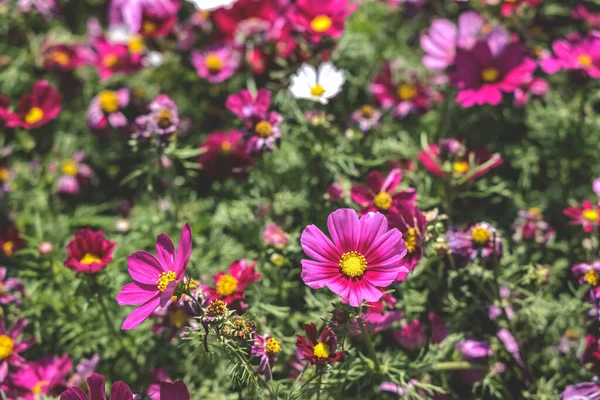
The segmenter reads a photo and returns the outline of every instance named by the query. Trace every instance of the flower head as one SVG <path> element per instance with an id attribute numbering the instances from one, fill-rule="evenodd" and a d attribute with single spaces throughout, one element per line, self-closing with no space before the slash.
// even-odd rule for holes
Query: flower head
<path id="1" fill-rule="evenodd" d="M 407 250 L 407 254 L 404 260 L 405 264 L 409 271 L 413 271 L 415 267 L 422 257 L 424 241 L 425 237 L 426 221 L 425 215 L 420 211 L 418 207 L 413 204 L 406 202 L 399 203 L 397 213 L 392 213 L 387 217 L 390 224 L 398 229 L 402 234 Z M 397 280 L 404 280 L 405 276 L 400 276 Z"/>
<path id="2" fill-rule="evenodd" d="M 128 44 L 120 43 L 112 43 L 103 38 L 97 38 L 92 44 L 96 54 L 94 64 L 101 80 L 106 80 L 117 73 L 121 73 L 130 74 L 136 72 L 142 68 L 141 58 L 136 54 L 131 52 Z"/>
<path id="3" fill-rule="evenodd" d="M 88 185 L 91 179 L 94 175 L 94 172 L 90 166 L 90 165 L 84 162 L 86 155 L 84 152 L 76 152 L 73 156 L 62 161 L 60 167 L 61 176 L 57 182 L 57 191 L 62 194 L 74 195 L 79 192 L 81 185 Z"/>
<path id="4" fill-rule="evenodd" d="M 0 230 L 0 252 L 5 256 L 9 257 L 13 256 L 16 252 L 24 247 L 25 241 L 21 237 L 16 227 L 12 226 L 8 226 Z"/>
<path id="5" fill-rule="evenodd" d="M 104 235 L 104 231 L 93 231 L 90 229 L 81 229 L 75 232 L 75 237 L 67 246 L 67 258 L 63 264 L 68 268 L 81 273 L 93 274 L 98 272 L 105 268 L 113 259 L 113 253 L 116 243 L 107 240 Z"/>
<path id="6" fill-rule="evenodd" d="M 164 94 L 161 94 L 151 101 L 148 107 L 150 112 L 148 122 L 149 125 L 148 129 L 154 134 L 160 137 L 171 135 L 177 131 L 180 123 L 179 115 L 177 106 L 170 97 Z"/>
<path id="7" fill-rule="evenodd" d="M 86 379 L 88 391 L 87 395 L 84 390 L 79 387 L 72 386 L 60 395 L 61 400 L 85 400 L 89 399 L 106 400 L 105 387 L 105 380 L 104 376 L 95 373 Z M 127 400 L 132 399 L 133 395 L 129 386 L 119 380 L 112 385 L 110 395 L 110 399 Z"/>
<path id="8" fill-rule="evenodd" d="M 354 202 L 361 206 L 360 215 L 365 215 L 370 212 L 378 212 L 389 214 L 397 213 L 403 203 L 413 204 L 417 197 L 416 190 L 412 188 L 401 190 L 396 190 L 402 179 L 402 173 L 399 167 L 391 170 L 389 174 L 385 176 L 378 171 L 373 171 L 368 174 L 366 178 L 367 186 L 353 185 L 351 189 L 351 197 Z"/>
<path id="9" fill-rule="evenodd" d="M 552 47 L 555 55 L 544 58 L 541 62 L 541 67 L 543 71 L 549 74 L 554 74 L 562 70 L 572 71 L 583 76 L 595 79 L 600 78 L 600 33 L 596 31 L 591 31 L 584 37 L 578 34 L 574 34 L 568 35 L 565 39 L 561 39 L 554 42 Z"/>
<path id="10" fill-rule="evenodd" d="M 597 383 L 593 382 L 583 382 L 575 385 L 567 386 L 561 395 L 561 400 L 592 400 L 600 398 L 600 387 Z"/>
<path id="11" fill-rule="evenodd" d="M 201 144 L 200 148 L 204 149 L 204 153 L 200 156 L 199 163 L 201 165 L 203 173 L 210 179 L 221 179 L 230 176 L 238 178 L 244 176 L 248 167 L 253 163 L 247 151 L 243 139 L 243 134 L 238 131 L 232 131 L 230 132 L 216 132 L 209 134 L 206 140 Z"/>
<path id="12" fill-rule="evenodd" d="M 17 113 L 14 118 L 6 120 L 7 127 L 20 127 L 26 129 L 36 128 L 46 124 L 56 118 L 62 109 L 62 98 L 59 91 L 56 89 L 47 81 L 42 80 L 35 83 L 32 89 L 32 92 L 24 96 L 19 100 Z"/>
<path id="13" fill-rule="evenodd" d="M 518 218 L 512 226 L 513 234 L 512 238 L 514 242 L 529 241 L 544 245 L 553 239 L 555 235 L 555 230 L 547 222 L 543 220 L 543 216 L 540 210 L 536 208 L 529 208 L 531 209 L 519 211 Z"/>
<path id="14" fill-rule="evenodd" d="M 235 73 L 239 66 L 240 62 L 240 56 L 237 51 L 232 46 L 226 45 L 221 45 L 209 48 L 202 51 L 193 51 L 191 54 L 191 61 L 197 72 L 198 76 L 206 80 L 211 83 L 216 83 L 221 82 L 231 77 Z"/>
<path id="15" fill-rule="evenodd" d="M 331 328 L 325 326 L 319 335 L 315 323 L 313 323 L 303 325 L 307 337 L 296 336 L 297 340 L 296 345 L 301 352 L 302 358 L 309 361 L 312 365 L 316 364 L 320 366 L 324 366 L 328 363 L 339 362 L 344 360 L 345 354 L 343 350 L 337 352 L 337 337 Z"/>
<path id="16" fill-rule="evenodd" d="M 502 254 L 501 234 L 491 225 L 485 222 L 480 222 L 470 227 L 467 231 L 463 231 L 454 229 L 449 231 L 448 236 L 448 241 L 449 249 L 457 264 L 461 266 L 470 260 L 480 257 L 484 259 L 489 259 L 495 256 L 498 257 Z"/>
<path id="17" fill-rule="evenodd" d="M 299 99 L 306 99 L 326 104 L 341 91 L 346 78 L 344 72 L 336 69 L 334 65 L 329 62 L 325 62 L 319 66 L 318 71 L 311 65 L 307 64 L 303 64 L 295 75 L 291 79 L 291 84 L 289 89 L 294 98 Z"/>
<path id="18" fill-rule="evenodd" d="M 251 349 L 251 356 L 260 358 L 260 363 L 257 372 L 259 373 L 263 373 L 266 381 L 269 381 L 271 377 L 271 371 L 276 357 L 280 352 L 282 348 L 279 340 L 267 334 L 260 335 L 255 332 L 254 335 L 254 343 Z"/>
<path id="19" fill-rule="evenodd" d="M 402 261 L 407 252 L 401 233 L 396 228 L 389 230 L 386 217 L 380 213 L 369 213 L 359 218 L 353 209 L 340 209 L 330 214 L 327 223 L 329 232 L 333 241 L 314 225 L 307 226 L 303 232 L 300 241 L 305 254 L 315 260 L 302 259 L 302 279 L 311 288 L 318 289 L 326 286 L 343 299 L 347 299 L 351 306 L 358 307 L 362 301 L 376 302 L 383 296 L 379 288 L 384 288 L 392 284 L 402 271 L 408 272 Z"/>
<path id="20" fill-rule="evenodd" d="M 279 249 L 284 248 L 288 241 L 288 236 L 277 224 L 273 223 L 269 223 L 263 233 L 263 238 L 265 243 L 269 245 Z"/>
<path id="21" fill-rule="evenodd" d="M 314 43 L 321 41 L 323 37 L 330 37 L 335 39 L 341 36 L 344 29 L 345 21 L 354 11 L 358 6 L 358 4 L 349 4 L 348 0 L 298 0 L 288 13 L 287 17 L 294 29 L 301 33 L 310 41 Z"/>
<path id="22" fill-rule="evenodd" d="M 600 225 L 600 214 L 599 205 L 595 204 L 590 201 L 583 201 L 580 206 L 570 206 L 563 211 L 565 215 L 571 218 L 570 225 L 582 225 L 585 232 L 591 232 Z"/>
<path id="23" fill-rule="evenodd" d="M 359 129 L 364 133 L 365 133 L 372 129 L 379 129 L 380 124 L 379 121 L 381 117 L 382 112 L 375 108 L 369 105 L 363 105 L 361 108 L 355 111 L 351 114 L 350 121 L 350 125 L 358 125 Z"/>
<path id="24" fill-rule="evenodd" d="M 105 130 L 110 127 L 115 128 L 122 128 L 128 125 L 127 118 L 122 111 L 129 104 L 130 98 L 130 94 L 129 89 L 124 88 L 117 90 L 104 90 L 94 97 L 91 102 L 87 112 L 87 125 L 92 129 L 98 131 Z"/>
<path id="25" fill-rule="evenodd" d="M 181 5 L 180 0 L 112 0 L 109 10 L 109 20 L 111 25 L 125 24 L 131 33 L 136 32 L 149 37 L 161 37 L 167 35 L 171 30 L 177 21 L 177 14 Z"/>
<path id="26" fill-rule="evenodd" d="M 414 320 L 410 322 L 404 322 L 401 327 L 401 329 L 393 332 L 394 337 L 399 344 L 405 348 L 412 351 L 417 350 L 423 347 L 426 341 L 424 330 L 422 325 L 419 320 Z"/>
<path id="27" fill-rule="evenodd" d="M 0 304 L 15 304 L 20 305 L 20 296 L 25 296 L 25 291 L 24 286 L 21 280 L 17 278 L 7 278 L 7 269 L 4 267 L 0 267 Z"/>
<path id="28" fill-rule="evenodd" d="M 31 348 L 36 342 L 34 338 L 24 340 L 20 339 L 20 336 L 25 327 L 29 324 L 29 321 L 25 319 L 20 319 L 15 322 L 9 331 L 6 330 L 4 319 L 0 319 L 0 381 L 4 381 L 7 376 L 9 370 L 9 366 L 20 368 L 26 364 L 26 360 L 19 354 Z"/>
<path id="29" fill-rule="evenodd" d="M 135 281 L 124 286 L 116 298 L 119 305 L 140 305 L 123 322 L 122 329 L 133 329 L 144 321 L 159 307 L 165 307 L 173 296 L 178 283 L 182 282 L 191 253 L 192 243 L 191 226 L 186 222 L 181 232 L 178 248 L 176 250 L 170 238 L 164 233 L 157 236 L 156 251 L 158 259 L 146 251 L 138 251 L 128 257 L 128 267 L 130 275 Z"/>
<path id="30" fill-rule="evenodd" d="M 42 50 L 43 64 L 45 69 L 52 70 L 71 71 L 76 68 L 86 64 L 87 62 L 85 51 L 82 46 L 77 45 L 59 44 L 50 44 L 46 43 Z"/>
<path id="31" fill-rule="evenodd" d="M 248 285 L 256 281 L 260 278 L 260 274 L 255 272 L 256 262 L 249 264 L 247 260 L 243 259 L 234 261 L 230 266 L 228 272 L 219 272 L 213 277 L 214 287 L 204 288 L 211 300 L 220 299 L 231 308 L 241 312 L 245 311 L 246 306 L 242 301 L 245 297 L 245 290 Z"/>
<path id="32" fill-rule="evenodd" d="M 54 356 L 46 356 L 38 360 L 27 363 L 15 373 L 11 375 L 11 379 L 16 391 L 20 393 L 20 398 L 33 400 L 41 395 L 49 395 L 52 397 L 58 396 L 61 389 L 66 386 L 66 377 L 72 366 L 72 361 L 65 353 L 62 357 Z"/>

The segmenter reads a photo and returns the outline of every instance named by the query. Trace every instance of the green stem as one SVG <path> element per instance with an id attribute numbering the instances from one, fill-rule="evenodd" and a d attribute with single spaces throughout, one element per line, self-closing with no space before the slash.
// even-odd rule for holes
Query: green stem
<path id="1" fill-rule="evenodd" d="M 320 400 L 321 396 L 321 390 L 323 373 L 319 374 L 317 389 L 317 400 Z"/>
<path id="2" fill-rule="evenodd" d="M 435 364 L 429 365 L 425 367 L 418 369 L 419 372 L 432 371 L 445 371 L 468 370 L 474 369 L 479 370 L 487 370 L 487 366 L 472 364 L 466 361 L 450 361 L 448 362 L 442 362 Z"/>
<path id="3" fill-rule="evenodd" d="M 375 369 L 378 373 L 380 370 L 380 365 L 377 359 L 377 358 L 373 343 L 370 336 L 366 330 L 364 324 L 362 317 L 359 314 L 358 320 L 360 329 L 362 334 L 365 339 L 367 345 L 368 353 L 369 351 L 369 356 L 374 363 L 375 367 Z"/>

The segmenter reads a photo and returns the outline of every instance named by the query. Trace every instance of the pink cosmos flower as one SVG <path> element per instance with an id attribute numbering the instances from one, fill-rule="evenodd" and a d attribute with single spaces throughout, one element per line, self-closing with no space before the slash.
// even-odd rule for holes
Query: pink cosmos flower
<path id="1" fill-rule="evenodd" d="M 59 91 L 55 88 L 47 81 L 42 80 L 36 82 L 33 86 L 31 93 L 24 96 L 19 100 L 17 112 L 13 113 L 7 112 L 5 117 L 0 111 L 0 117 L 5 119 L 7 127 L 20 127 L 26 129 L 36 128 L 46 124 L 56 118 L 62 109 L 62 98 Z"/>
<path id="2" fill-rule="evenodd" d="M 452 84 L 460 90 L 455 100 L 465 108 L 483 104 L 498 105 L 502 100 L 502 93 L 514 93 L 523 83 L 530 82 L 537 65 L 533 60 L 524 57 L 525 47 L 516 41 L 505 46 L 497 45 L 489 40 L 477 42 L 472 50 L 458 50 L 456 60 L 456 72 L 450 75 Z"/>
<path id="3" fill-rule="evenodd" d="M 20 319 L 15 322 L 9 331 L 6 330 L 4 319 L 0 319 L 0 382 L 3 382 L 7 377 L 9 370 L 9 366 L 20 368 L 24 366 L 27 361 L 18 353 L 22 353 L 32 347 L 36 342 L 34 338 L 24 340 L 20 340 L 19 337 L 24 329 L 29 323 L 29 321 L 25 319 Z"/>
<path id="4" fill-rule="evenodd" d="M 248 285 L 258 280 L 261 275 L 255 272 L 256 262 L 250 263 L 247 260 L 243 259 L 234 261 L 229 268 L 229 273 L 225 272 L 220 272 L 213 276 L 214 287 L 207 287 L 205 290 L 212 300 L 218 299 L 226 303 L 229 308 L 237 310 L 239 313 L 243 313 L 247 307 L 242 301 L 245 297 L 245 290 Z"/>
<path id="5" fill-rule="evenodd" d="M 129 89 L 124 88 L 115 91 L 111 90 L 104 90 L 94 97 L 91 102 L 87 112 L 87 124 L 89 128 L 99 131 L 106 130 L 109 126 L 115 128 L 121 128 L 127 126 L 128 122 L 126 117 L 122 111 L 129 103 L 130 99 L 130 94 Z"/>
<path id="6" fill-rule="evenodd" d="M 408 270 L 412 272 L 422 257 L 424 240 L 426 227 L 426 219 L 424 215 L 416 205 L 405 202 L 400 202 L 396 213 L 391 213 L 388 217 L 389 224 L 398 229 L 402 234 L 407 250 L 407 254 L 403 261 Z M 406 276 L 402 275 L 397 278 L 400 281 L 404 280 Z"/>
<path id="7" fill-rule="evenodd" d="M 565 215 L 573 219 L 568 223 L 571 225 L 582 225 L 585 232 L 591 232 L 600 225 L 600 215 L 599 208 L 600 204 L 597 205 L 590 201 L 583 201 L 580 206 L 570 206 L 563 211 Z"/>
<path id="8" fill-rule="evenodd" d="M 359 4 L 348 4 L 348 0 L 298 0 L 288 13 L 287 17 L 295 30 L 301 33 L 311 42 L 316 43 L 320 41 L 324 37 L 330 37 L 337 40 L 342 34 L 344 29 L 345 21 L 356 9 Z"/>
<path id="9" fill-rule="evenodd" d="M 573 19 L 586 21 L 586 23 L 596 28 L 600 27 L 600 14 L 590 12 L 583 4 L 579 4 L 576 8 L 570 12 Z"/>
<path id="10" fill-rule="evenodd" d="M 426 341 L 425 333 L 422 325 L 419 320 L 414 320 L 410 322 L 404 322 L 401 327 L 401 329 L 393 332 L 393 336 L 400 345 L 409 350 L 413 351 L 418 350 L 423 347 Z"/>
<path id="11" fill-rule="evenodd" d="M 103 231 L 93 231 L 90 229 L 81 229 L 75 232 L 75 237 L 67 246 L 67 258 L 63 264 L 68 268 L 81 273 L 93 274 L 98 272 L 105 268 L 113 259 L 113 254 L 116 242 L 108 241 L 105 237 Z"/>
<path id="12" fill-rule="evenodd" d="M 600 262 L 595 262 L 589 263 L 582 263 L 574 265 L 571 270 L 574 276 L 577 278 L 580 285 L 589 285 L 595 293 L 596 296 L 600 295 Z"/>
<path id="13" fill-rule="evenodd" d="M 368 174 L 366 178 L 367 186 L 353 185 L 351 189 L 351 199 L 361 207 L 360 214 L 365 215 L 370 212 L 394 213 L 398 212 L 400 204 L 405 202 L 411 204 L 416 200 L 417 194 L 415 189 L 411 188 L 404 190 L 396 191 L 397 186 L 399 185 L 402 179 L 402 173 L 400 169 L 394 168 L 386 177 L 378 171 L 373 171 Z"/>
<path id="14" fill-rule="evenodd" d="M 171 30 L 177 21 L 177 15 L 182 3 L 178 0 L 112 0 L 109 9 L 109 17 L 110 25 L 126 24 L 131 33 L 140 33 L 148 37 L 161 37 L 167 35 Z"/>
<path id="15" fill-rule="evenodd" d="M 191 62 L 197 72 L 199 77 L 205 79 L 211 83 L 216 83 L 224 81 L 232 76 L 237 70 L 240 64 L 240 56 L 237 50 L 230 46 L 226 45 L 215 46 L 201 51 L 192 51 L 191 56 Z"/>
<path id="16" fill-rule="evenodd" d="M 148 122 L 150 131 L 159 137 L 171 135 L 177 131 L 180 123 L 179 115 L 177 106 L 171 98 L 165 94 L 161 94 L 152 100 L 148 107 L 150 111 Z"/>
<path id="17" fill-rule="evenodd" d="M 473 225 L 466 231 L 453 228 L 448 231 L 447 240 L 449 249 L 455 261 L 455 264 L 460 267 L 466 265 L 468 261 L 473 260 L 478 257 L 485 259 L 490 259 L 493 257 L 500 257 L 502 254 L 502 248 L 501 235 L 493 226 L 486 222 L 480 222 Z"/>
<path id="18" fill-rule="evenodd" d="M 24 286 L 21 280 L 17 278 L 6 278 L 7 273 L 7 269 L 4 267 L 0 267 L 0 304 L 13 304 L 20 305 L 20 296 L 25 296 L 25 291 Z"/>
<path id="19" fill-rule="evenodd" d="M 370 85 L 370 90 L 376 98 L 381 107 L 385 109 L 392 109 L 395 117 L 403 118 L 410 114 L 416 114 L 426 112 L 430 110 L 432 105 L 441 100 L 441 94 L 428 85 L 421 82 L 415 72 L 409 71 L 404 79 L 398 79 L 395 69 L 392 62 L 386 62 L 379 73 Z"/>
<path id="20" fill-rule="evenodd" d="M 244 176 L 248 167 L 253 163 L 247 151 L 246 146 L 243 141 L 243 134 L 238 131 L 232 131 L 230 132 L 216 132 L 209 134 L 205 141 L 201 144 L 200 148 L 204 149 L 204 153 L 200 156 L 199 163 L 202 168 L 202 172 L 210 179 L 221 179 L 230 176 L 237 178 Z"/>
<path id="21" fill-rule="evenodd" d="M 396 229 L 388 230 L 387 218 L 381 213 L 369 213 L 359 218 L 353 209 L 339 209 L 329 215 L 327 225 L 333 241 L 314 225 L 306 226 L 300 240 L 304 253 L 315 260 L 303 259 L 301 277 L 306 284 L 313 289 L 327 287 L 354 307 L 359 307 L 362 301 L 376 302 L 383 296 L 379 288 L 385 288 L 392 284 L 400 272 L 409 270 L 401 263 L 407 252 L 401 233 Z"/>
<path id="22" fill-rule="evenodd" d="M 522 107 L 528 103 L 531 95 L 535 95 L 541 97 L 545 97 L 549 89 L 548 81 L 542 78 L 537 78 L 532 76 L 530 80 L 526 80 L 522 83 L 520 87 L 515 90 L 514 95 L 514 104 L 519 107 Z"/>
<path id="23" fill-rule="evenodd" d="M 81 185 L 89 185 L 94 174 L 94 172 L 88 164 L 84 162 L 86 155 L 84 152 L 77 152 L 69 159 L 65 159 L 61 164 L 61 169 L 62 175 L 57 182 L 57 190 L 59 193 L 72 195 L 78 193 Z"/>
<path id="24" fill-rule="evenodd" d="M 569 70 L 594 79 L 600 78 L 600 32 L 596 31 L 591 31 L 584 37 L 576 33 L 570 34 L 564 39 L 557 40 L 553 44 L 554 57 L 550 56 L 541 60 L 541 67 L 543 71 L 549 74 L 554 74 L 562 70 Z"/>
<path id="25" fill-rule="evenodd" d="M 517 220 L 512 225 L 512 229 L 514 233 L 512 237 L 513 241 L 517 242 L 526 241 L 530 241 L 541 245 L 545 245 L 555 237 L 555 229 L 546 222 L 540 209 L 536 208 L 529 208 L 531 209 L 519 211 Z"/>
<path id="26" fill-rule="evenodd" d="M 266 228 L 263 232 L 263 238 L 266 244 L 279 249 L 283 248 L 288 242 L 288 236 L 277 224 L 273 223 L 269 223 Z"/>
<path id="27" fill-rule="evenodd" d="M 136 72 L 142 68 L 141 58 L 134 54 L 130 53 L 128 44 L 119 43 L 111 43 L 102 38 L 98 38 L 91 44 L 97 54 L 95 58 L 94 64 L 101 80 L 106 80 L 117 73 L 121 73 L 130 74 Z"/>
<path id="28" fill-rule="evenodd" d="M 124 286 L 116 298 L 119 305 L 141 305 L 123 321 L 122 329 L 129 330 L 138 326 L 149 317 L 156 308 L 166 306 L 171 299 L 179 282 L 183 279 L 192 249 L 192 237 L 190 224 L 186 223 L 182 229 L 177 251 L 172 241 L 166 234 L 162 233 L 157 237 L 156 250 L 158 259 L 146 251 L 137 251 L 128 257 L 128 267 L 130 275 L 135 281 Z"/>
<path id="29" fill-rule="evenodd" d="M 26 364 L 13 374 L 9 375 L 11 379 L 16 391 L 20 394 L 19 398 L 29 400 L 34 400 L 41 395 L 48 395 L 52 397 L 58 396 L 62 392 L 66 386 L 66 377 L 72 366 L 72 361 L 65 353 L 62 357 L 54 356 L 46 356 L 38 360 Z"/>
<path id="30" fill-rule="evenodd" d="M 359 129 L 364 133 L 365 133 L 372 129 L 379 129 L 380 124 L 379 121 L 381 117 L 382 113 L 378 110 L 369 105 L 364 105 L 359 109 L 355 111 L 351 114 L 350 121 L 350 125 L 358 125 Z"/>
<path id="31" fill-rule="evenodd" d="M 272 375 L 271 370 L 274 364 L 276 355 L 281 351 L 281 345 L 279 341 L 267 334 L 261 335 L 255 332 L 254 335 L 254 343 L 251 349 L 251 356 L 260 358 L 260 363 L 256 373 L 263 373 L 265 380 L 269 381 Z"/>

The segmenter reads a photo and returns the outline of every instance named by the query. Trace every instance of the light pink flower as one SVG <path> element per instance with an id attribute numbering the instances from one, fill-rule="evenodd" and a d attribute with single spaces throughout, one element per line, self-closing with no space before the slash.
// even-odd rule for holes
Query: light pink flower
<path id="1" fill-rule="evenodd" d="M 263 233 L 263 237 L 266 244 L 280 249 L 284 247 L 288 242 L 288 236 L 278 225 L 274 223 L 269 223 Z"/>
<path id="2" fill-rule="evenodd" d="M 94 130 L 104 130 L 109 127 L 117 128 L 121 128 L 127 125 L 128 121 L 122 111 L 129 103 L 130 98 L 129 89 L 124 88 L 115 91 L 111 90 L 104 90 L 94 97 L 91 102 L 87 112 L 87 123 L 88 127 Z"/>
<path id="3" fill-rule="evenodd" d="M 216 83 L 221 82 L 231 77 L 238 69 L 240 62 L 240 55 L 233 47 L 226 45 L 222 45 L 199 51 L 193 51 L 191 55 L 191 62 L 200 77 L 212 83 Z"/>

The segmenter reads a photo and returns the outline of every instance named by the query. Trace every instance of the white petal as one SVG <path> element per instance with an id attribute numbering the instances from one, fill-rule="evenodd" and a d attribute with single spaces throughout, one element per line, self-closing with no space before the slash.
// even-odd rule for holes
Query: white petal
<path id="1" fill-rule="evenodd" d="M 195 9 L 206 11 L 210 11 L 218 9 L 224 7 L 230 8 L 237 0 L 187 0 L 191 3 L 197 8 Z"/>

